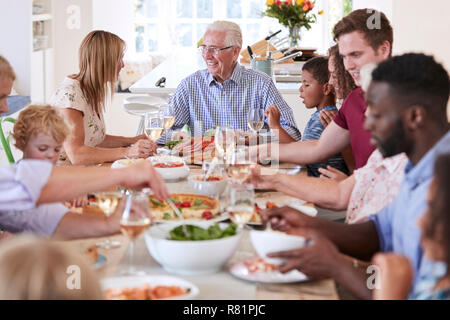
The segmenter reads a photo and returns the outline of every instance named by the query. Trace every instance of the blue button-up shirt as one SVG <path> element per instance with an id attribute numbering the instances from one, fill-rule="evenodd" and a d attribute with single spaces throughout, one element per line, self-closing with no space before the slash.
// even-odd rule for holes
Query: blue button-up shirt
<path id="1" fill-rule="evenodd" d="M 377 214 L 369 217 L 375 224 L 379 238 L 381 251 L 391 251 L 408 257 L 415 272 L 413 290 L 419 278 L 425 270 L 429 270 L 431 262 L 424 257 L 420 246 L 421 232 L 417 224 L 417 220 L 425 213 L 427 206 L 426 199 L 429 187 L 433 176 L 435 159 L 441 154 L 450 152 L 450 131 L 414 166 L 411 162 L 406 165 L 405 172 L 405 176 L 397 196 L 392 203 Z"/>
<path id="2" fill-rule="evenodd" d="M 301 140 L 301 134 L 296 125 L 292 110 L 281 96 L 270 77 L 260 72 L 245 68 L 237 63 L 230 78 L 222 84 L 216 81 L 207 69 L 197 71 L 183 80 L 170 101 L 174 106 L 175 120 L 174 126 L 157 142 L 163 143 L 171 138 L 172 132 L 179 129 L 188 124 L 192 136 L 203 136 L 204 132 L 214 126 L 224 126 L 248 132 L 247 116 L 248 112 L 251 108 L 260 108 L 265 109 L 274 103 L 281 112 L 281 124 L 291 137 L 297 140 Z M 265 129 L 268 127 L 266 118 Z"/>

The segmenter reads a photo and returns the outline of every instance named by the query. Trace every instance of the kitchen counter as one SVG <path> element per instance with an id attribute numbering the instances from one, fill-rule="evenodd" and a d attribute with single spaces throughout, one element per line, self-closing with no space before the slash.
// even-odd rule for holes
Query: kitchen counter
<path id="1" fill-rule="evenodd" d="M 179 53 L 175 53 L 168 58 L 149 73 L 130 87 L 130 92 L 135 93 L 161 94 L 161 95 L 173 93 L 182 80 L 191 74 L 199 70 L 207 68 L 200 54 L 195 50 L 190 49 Z M 288 64 L 274 64 L 274 73 L 284 78 L 283 82 L 277 82 L 276 85 L 281 94 L 298 94 L 299 81 L 289 82 L 285 80 L 300 80 L 302 61 Z M 156 87 L 155 84 L 161 77 L 166 77 L 166 86 L 163 88 Z M 242 64 L 246 67 L 249 68 L 249 64 Z"/>

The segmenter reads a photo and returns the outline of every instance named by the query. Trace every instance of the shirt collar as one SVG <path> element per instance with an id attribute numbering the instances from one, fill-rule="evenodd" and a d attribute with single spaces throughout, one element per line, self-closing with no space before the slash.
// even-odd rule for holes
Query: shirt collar
<path id="1" fill-rule="evenodd" d="M 230 81 L 230 80 L 238 84 L 240 83 L 242 76 L 243 70 L 241 70 L 245 67 L 241 66 L 237 61 L 234 69 L 230 78 L 225 81 L 224 84 L 228 81 Z M 219 83 L 214 78 L 211 73 L 207 71 L 207 77 L 206 79 L 209 86 L 213 83 Z"/>
<path id="2" fill-rule="evenodd" d="M 441 153 L 446 153 L 450 152 L 450 132 L 448 132 L 442 139 L 438 141 L 432 149 L 428 151 L 422 159 L 415 166 L 409 161 L 405 168 L 405 180 L 410 186 L 412 190 L 422 183 L 428 180 L 432 177 L 434 170 L 434 163 L 437 156 Z"/>

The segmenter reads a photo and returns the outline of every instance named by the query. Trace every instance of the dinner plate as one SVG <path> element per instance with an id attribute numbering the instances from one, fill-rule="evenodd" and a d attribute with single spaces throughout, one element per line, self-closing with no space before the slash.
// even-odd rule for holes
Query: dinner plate
<path id="1" fill-rule="evenodd" d="M 150 287 L 154 287 L 159 285 L 164 286 L 178 286 L 184 289 L 188 289 L 188 293 L 181 296 L 177 296 L 160 300 L 190 300 L 195 298 L 199 293 L 199 288 L 192 283 L 180 278 L 169 276 L 123 276 L 121 277 L 116 277 L 106 278 L 101 280 L 101 286 L 102 290 L 118 288 L 130 288 L 141 287 L 146 284 L 150 285 Z"/>
<path id="2" fill-rule="evenodd" d="M 305 205 L 306 201 L 298 199 L 294 200 L 290 199 L 282 199 L 280 200 L 275 202 L 278 207 L 288 206 L 292 208 L 300 211 L 312 217 L 313 217 L 317 216 L 318 212 L 316 208 L 309 206 Z M 259 208 L 263 209 L 262 210 L 266 209 L 266 204 L 267 200 L 258 199 L 255 201 Z M 253 226 L 260 226 L 263 224 L 260 222 L 249 222 L 246 224 Z"/>
<path id="3" fill-rule="evenodd" d="M 124 168 L 125 168 L 136 163 L 138 161 L 145 160 L 144 158 L 141 158 L 137 159 L 123 159 L 117 160 L 112 163 L 111 168 L 115 169 Z"/>
<path id="4" fill-rule="evenodd" d="M 293 270 L 289 272 L 284 274 L 278 271 L 267 272 L 259 271 L 253 273 L 249 271 L 247 267 L 243 261 L 235 263 L 231 266 L 229 270 L 232 275 L 240 279 L 248 281 L 266 283 L 290 283 L 301 282 L 309 280 L 307 276 L 297 270 Z"/>
<path id="5" fill-rule="evenodd" d="M 98 254 L 98 258 L 97 261 L 91 266 L 95 269 L 99 269 L 104 266 L 107 260 L 105 256 L 101 254 Z"/>

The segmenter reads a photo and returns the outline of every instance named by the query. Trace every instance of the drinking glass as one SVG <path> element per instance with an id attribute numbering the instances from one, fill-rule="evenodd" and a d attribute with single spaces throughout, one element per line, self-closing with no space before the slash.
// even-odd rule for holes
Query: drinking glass
<path id="1" fill-rule="evenodd" d="M 161 136 L 164 130 L 164 119 L 161 115 L 160 113 L 146 113 L 145 115 L 144 130 L 146 136 L 151 140 L 156 143 L 156 142 Z"/>
<path id="2" fill-rule="evenodd" d="M 236 137 L 235 132 L 232 128 L 226 127 L 217 127 L 215 132 L 215 136 L 214 141 L 217 153 L 220 159 L 224 160 L 226 164 L 229 158 L 232 154 L 235 149 L 236 145 Z"/>
<path id="3" fill-rule="evenodd" d="M 96 199 L 97 205 L 108 219 L 115 211 L 123 195 L 122 193 L 118 192 L 100 192 L 94 194 Z M 119 247 L 122 245 L 119 241 L 113 241 L 109 239 L 96 243 L 97 247 L 100 247 L 108 250 L 109 249 Z"/>
<path id="4" fill-rule="evenodd" d="M 264 109 L 258 108 L 251 108 L 248 113 L 248 117 L 247 117 L 249 129 L 256 134 L 263 128 L 264 124 L 265 115 L 264 113 Z"/>
<path id="5" fill-rule="evenodd" d="M 227 174 L 233 181 L 238 183 L 242 183 L 249 177 L 252 167 L 255 163 L 250 160 L 250 154 L 244 150 L 235 150 L 231 156 L 227 168 Z"/>
<path id="6" fill-rule="evenodd" d="M 120 223 L 122 233 L 130 239 L 129 258 L 129 267 L 125 274 L 130 275 L 143 274 L 143 272 L 137 272 L 134 267 L 134 249 L 135 241 L 142 233 L 148 229 L 152 222 L 149 209 L 149 198 L 147 192 L 137 191 L 128 191 L 128 193 L 124 199 L 125 203 L 124 210 Z"/>
<path id="7" fill-rule="evenodd" d="M 175 120 L 175 115 L 173 105 L 170 103 L 161 106 L 161 111 L 163 119 L 163 126 L 165 131 L 167 131 L 171 129 L 174 124 Z"/>
<path id="8" fill-rule="evenodd" d="M 234 223 L 238 225 L 239 228 L 243 228 L 246 223 L 249 222 L 253 215 L 255 210 L 254 201 L 255 195 L 253 186 L 249 184 L 240 184 L 235 182 L 229 185 L 228 193 L 228 197 L 227 212 Z"/>

